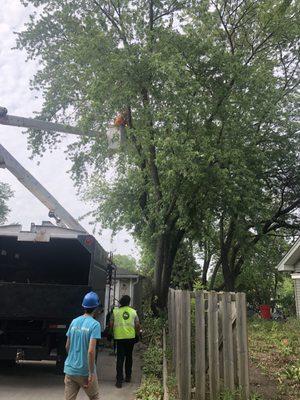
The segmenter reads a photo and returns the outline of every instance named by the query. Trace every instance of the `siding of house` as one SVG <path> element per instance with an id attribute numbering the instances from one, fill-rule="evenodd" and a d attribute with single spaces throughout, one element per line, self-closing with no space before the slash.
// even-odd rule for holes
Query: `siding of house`
<path id="1" fill-rule="evenodd" d="M 300 275 L 299 278 L 295 279 L 294 277 L 295 296 L 296 308 L 296 310 L 298 318 L 300 318 Z"/>

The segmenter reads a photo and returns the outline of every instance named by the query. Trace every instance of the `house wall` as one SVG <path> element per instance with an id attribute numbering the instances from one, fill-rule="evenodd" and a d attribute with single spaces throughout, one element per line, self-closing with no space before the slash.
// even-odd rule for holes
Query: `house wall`
<path id="1" fill-rule="evenodd" d="M 116 295 L 117 300 L 120 300 L 122 296 L 127 295 L 131 296 L 131 279 L 125 279 L 121 278 L 123 279 L 119 279 L 119 290 Z"/>
<path id="2" fill-rule="evenodd" d="M 300 274 L 300 260 L 299 262 L 295 264 L 295 270 L 296 274 L 298 271 Z"/>
<path id="3" fill-rule="evenodd" d="M 298 274 L 293 274 L 292 277 L 294 281 L 295 295 L 296 309 L 297 317 L 300 318 L 300 273 L 296 273 Z"/>

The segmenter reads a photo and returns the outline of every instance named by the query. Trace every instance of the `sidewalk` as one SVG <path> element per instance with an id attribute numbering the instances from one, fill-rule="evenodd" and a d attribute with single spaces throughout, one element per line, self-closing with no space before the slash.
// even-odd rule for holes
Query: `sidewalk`
<path id="1" fill-rule="evenodd" d="M 99 380 L 100 378 L 100 388 L 101 398 L 108 400 L 131 400 L 135 399 L 135 393 L 138 388 L 140 384 L 141 378 L 141 359 L 139 350 L 139 346 L 137 344 L 134 354 L 134 359 L 132 379 L 132 383 L 124 383 L 122 389 L 117 389 L 115 386 L 115 379 L 116 371 L 115 356 L 111 355 L 110 356 L 111 350 L 107 349 L 104 349 L 99 353 L 97 365 Z M 82 398 L 78 396 L 78 400 L 85 399 L 84 395 Z"/>
<path id="2" fill-rule="evenodd" d="M 62 400 L 64 397 L 64 389 L 63 376 L 55 375 L 55 364 L 52 362 L 24 362 L 19 365 L 11 366 L 0 365 L 0 398 L 4 400 Z M 137 344 L 134 354 L 134 359 L 133 378 L 131 383 L 124 383 L 123 388 L 118 390 L 115 386 L 115 357 L 109 353 L 112 351 L 108 349 L 103 349 L 99 354 L 97 365 L 97 370 L 100 382 L 100 396 L 101 400 L 134 400 L 136 391 L 139 386 L 141 378 L 141 360 L 139 346 Z M 87 400 L 85 393 L 81 390 L 78 395 L 77 400 Z"/>

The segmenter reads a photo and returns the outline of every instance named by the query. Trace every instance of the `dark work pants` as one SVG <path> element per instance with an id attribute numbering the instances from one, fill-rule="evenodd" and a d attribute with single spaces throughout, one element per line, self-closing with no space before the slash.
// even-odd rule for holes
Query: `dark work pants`
<path id="1" fill-rule="evenodd" d="M 121 382 L 124 378 L 123 372 L 124 364 L 124 360 L 125 362 L 125 374 L 126 378 L 131 378 L 132 370 L 132 355 L 135 342 L 135 339 L 119 339 L 121 340 L 116 340 L 117 346 L 117 364 L 116 368 L 117 372 L 117 378 L 116 376 L 117 381 Z"/>

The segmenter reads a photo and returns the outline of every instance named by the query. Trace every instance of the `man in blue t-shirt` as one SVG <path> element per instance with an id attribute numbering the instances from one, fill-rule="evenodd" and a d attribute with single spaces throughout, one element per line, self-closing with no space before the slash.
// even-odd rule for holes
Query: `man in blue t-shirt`
<path id="1" fill-rule="evenodd" d="M 90 400 L 99 400 L 99 388 L 95 363 L 96 347 L 97 339 L 101 339 L 101 332 L 100 323 L 94 319 L 95 312 L 99 305 L 99 297 L 95 292 L 90 292 L 84 296 L 82 305 L 85 311 L 83 315 L 73 320 L 67 332 L 67 339 L 66 348 L 68 356 L 65 362 L 64 370 L 65 376 L 65 400 L 75 400 L 80 389 L 83 388 Z"/>

